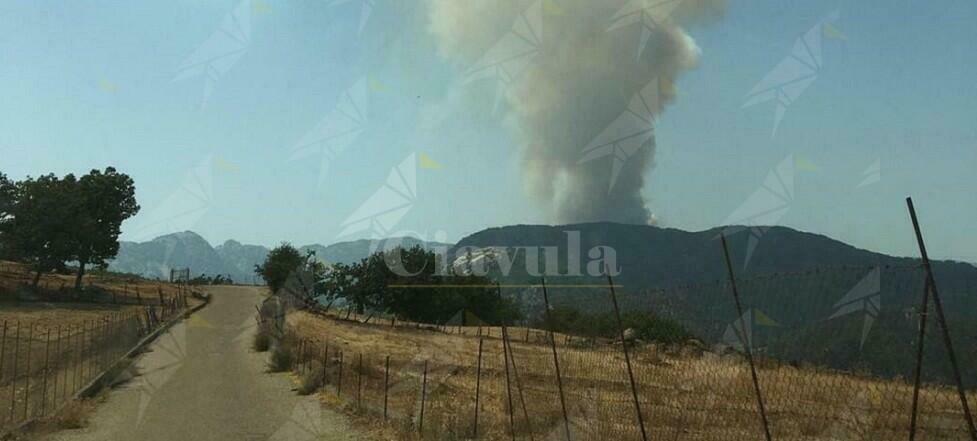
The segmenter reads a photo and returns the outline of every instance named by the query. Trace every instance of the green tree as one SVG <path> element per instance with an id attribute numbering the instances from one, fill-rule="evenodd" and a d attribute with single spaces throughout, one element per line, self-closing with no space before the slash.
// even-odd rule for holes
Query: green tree
<path id="1" fill-rule="evenodd" d="M 6 175 L 0 172 L 0 258 L 9 258 L 9 252 L 6 245 L 6 227 L 11 221 L 12 211 L 16 198 L 17 191 L 16 184 L 8 179 Z"/>
<path id="2" fill-rule="evenodd" d="M 416 246 L 409 249 L 397 248 L 384 252 L 378 252 L 352 265 L 336 265 L 326 280 L 331 296 L 345 298 L 355 311 L 381 310 L 409 320 L 431 323 L 443 323 L 462 312 L 467 311 L 490 323 L 511 322 L 518 318 L 518 312 L 511 302 L 501 297 L 490 279 L 481 276 L 440 274 L 437 270 L 443 262 L 439 262 L 436 254 Z"/>
<path id="3" fill-rule="evenodd" d="M 28 178 L 5 190 L 7 199 L 4 217 L 1 225 L 5 253 L 14 258 L 30 265 L 35 272 L 33 286 L 37 286 L 42 273 L 57 269 L 64 269 L 65 262 L 76 259 L 74 235 L 66 224 L 79 209 L 76 194 L 78 181 L 70 174 L 61 179 L 52 174 L 35 178 Z"/>
<path id="4" fill-rule="evenodd" d="M 300 251 L 289 243 L 285 242 L 270 251 L 265 261 L 260 265 L 255 265 L 255 273 L 263 278 L 270 289 L 272 293 L 276 293 L 285 286 L 290 277 L 294 277 L 295 273 L 302 270 L 307 261 Z"/>
<path id="5" fill-rule="evenodd" d="M 80 204 L 76 214 L 72 219 L 71 229 L 74 233 L 73 242 L 77 248 L 75 253 L 78 264 L 78 269 L 75 284 L 76 289 L 80 288 L 87 265 L 106 266 L 106 260 L 114 258 L 119 250 L 118 238 L 121 232 L 121 224 L 127 219 L 137 214 L 141 208 L 136 201 L 134 181 L 127 175 L 119 172 L 109 166 L 104 171 L 94 170 L 79 179 L 77 197 Z"/>

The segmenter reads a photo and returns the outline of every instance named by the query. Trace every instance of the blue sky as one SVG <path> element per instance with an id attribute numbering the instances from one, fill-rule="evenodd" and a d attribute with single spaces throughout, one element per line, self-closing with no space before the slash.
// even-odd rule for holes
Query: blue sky
<path id="1" fill-rule="evenodd" d="M 409 162 L 417 177 L 409 198 L 383 231 L 453 241 L 486 227 L 518 223 L 548 223 L 548 218 L 525 194 L 519 166 L 520 142 L 503 102 L 495 111 L 495 84 L 490 81 L 464 83 L 464 66 L 442 57 L 427 27 L 427 3 L 389 0 L 370 2 L 286 1 L 54 2 L 16 1 L 0 3 L 0 169 L 15 178 L 49 172 L 61 174 L 112 165 L 135 177 L 143 212 L 123 226 L 125 239 L 140 239 L 175 230 L 193 229 L 215 244 L 228 239 L 271 245 L 283 240 L 324 243 L 369 236 L 377 231 L 351 222 L 375 203 L 392 205 L 391 192 L 380 192 L 392 170 Z M 658 151 L 643 194 L 661 225 L 692 230 L 707 229 L 756 210 L 775 209 L 774 223 L 838 238 L 861 247 L 899 255 L 917 254 L 903 198 L 914 195 L 932 255 L 977 262 L 977 206 L 975 198 L 977 68 L 971 42 L 977 40 L 977 4 L 963 1 L 874 0 L 821 2 L 762 0 L 730 3 L 723 18 L 687 28 L 702 50 L 700 65 L 679 79 L 677 100 L 662 114 L 656 132 Z M 810 84 L 789 104 L 773 135 L 775 102 L 744 106 L 752 89 L 792 53 L 796 40 L 815 28 L 821 47 L 820 67 Z M 293 159 L 298 143 L 336 108 L 351 108 L 365 110 L 356 137 L 322 169 L 321 153 Z M 764 185 L 771 177 L 791 180 L 793 190 L 783 205 L 765 206 Z M 183 69 L 196 52 L 218 60 L 207 73 Z M 224 21 L 244 13 L 251 26 L 226 28 Z M 230 28 L 240 41 L 212 36 Z"/>

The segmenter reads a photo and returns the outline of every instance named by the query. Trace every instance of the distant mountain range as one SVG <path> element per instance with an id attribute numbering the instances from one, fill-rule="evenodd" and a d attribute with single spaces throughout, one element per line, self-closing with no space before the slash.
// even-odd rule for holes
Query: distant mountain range
<path id="1" fill-rule="evenodd" d="M 170 269 L 190 268 L 193 277 L 205 274 L 211 277 L 218 274 L 229 275 L 236 283 L 249 283 L 258 282 L 253 273 L 254 266 L 263 262 L 270 250 L 266 247 L 258 245 L 245 245 L 231 239 L 213 248 L 204 238 L 193 232 L 187 231 L 161 236 L 147 242 L 121 242 L 119 253 L 109 266 L 109 270 L 140 275 L 149 278 L 169 279 Z M 352 263 L 366 257 L 380 246 L 381 241 L 364 239 L 354 241 L 340 242 L 326 246 L 318 244 L 300 246 L 301 251 L 315 251 L 317 257 L 329 263 Z M 385 240 L 387 244 L 396 241 L 406 247 L 420 246 L 428 248 L 436 246 L 450 247 L 451 245 L 405 237 Z"/>

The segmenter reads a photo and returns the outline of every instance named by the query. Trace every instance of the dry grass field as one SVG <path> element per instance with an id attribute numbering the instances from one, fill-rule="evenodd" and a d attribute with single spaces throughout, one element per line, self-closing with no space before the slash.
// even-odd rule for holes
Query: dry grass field
<path id="1" fill-rule="evenodd" d="M 72 276 L 49 274 L 43 276 L 37 292 L 30 290 L 23 285 L 31 283 L 32 277 L 22 265 L 0 261 L 0 430 L 8 429 L 28 419 L 45 415 L 70 400 L 71 396 L 131 348 L 147 330 L 181 310 L 177 301 L 187 288 L 138 279 L 106 275 L 89 275 L 84 278 L 85 287 L 97 287 L 76 295 L 72 288 L 74 280 Z M 186 295 L 188 305 L 193 306 L 203 301 Z M 161 303 L 166 303 L 168 308 L 160 308 Z"/>
<path id="2" fill-rule="evenodd" d="M 432 330 L 390 326 L 389 321 L 367 324 L 295 311 L 287 317 L 288 328 L 297 337 L 296 350 L 300 356 L 297 370 L 307 376 L 324 371 L 327 395 L 338 394 L 347 407 L 382 418 L 387 356 L 389 360 L 387 407 L 392 426 L 401 430 L 400 437 L 423 430 L 423 439 L 471 439 L 474 433 L 476 383 L 479 383 L 478 439 L 511 439 L 509 403 L 512 399 L 511 425 L 517 439 L 566 440 L 564 420 L 552 351 L 544 339 L 524 338 L 524 328 L 510 331 L 512 359 L 507 372 L 500 330 L 494 327 L 494 337 L 479 339 L 477 328 Z M 751 440 L 764 438 L 748 364 L 738 355 L 723 356 L 690 348 L 668 349 L 649 344 L 634 348 L 632 358 L 642 416 L 649 440 Z M 912 392 L 911 384 L 807 367 L 799 368 L 766 360 L 758 371 L 773 440 L 892 440 L 908 438 Z M 585 344 L 557 336 L 557 349 L 572 440 L 642 440 L 621 347 L 609 342 Z M 930 385 L 921 390 L 918 440 L 969 440 L 956 392 L 948 387 Z M 482 362 L 479 376 L 478 355 L 482 339 Z M 421 408 L 424 413 L 423 429 L 419 427 Z M 427 390 L 422 407 L 420 391 Z M 970 394 L 971 403 L 977 402 L 977 394 Z M 507 394 L 507 376 L 512 394 Z"/>

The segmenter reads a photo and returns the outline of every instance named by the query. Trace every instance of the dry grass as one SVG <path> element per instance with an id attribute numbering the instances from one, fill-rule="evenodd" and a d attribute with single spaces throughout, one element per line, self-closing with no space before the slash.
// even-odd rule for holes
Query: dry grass
<path id="1" fill-rule="evenodd" d="M 58 429 L 65 430 L 80 429 L 88 426 L 89 419 L 94 412 L 96 405 L 92 400 L 71 400 L 63 407 L 60 412 L 51 418 Z"/>
<path id="2" fill-rule="evenodd" d="M 179 286 L 136 278 L 111 275 L 85 274 L 82 283 L 85 287 L 97 288 L 99 302 L 138 305 L 159 305 L 161 296 L 165 298 L 172 298 L 180 293 Z M 38 288 L 38 292 L 31 295 L 40 299 L 46 299 L 59 302 L 69 302 L 88 298 L 89 293 L 76 294 L 73 289 L 75 281 L 74 275 L 49 274 L 42 274 Z M 9 301 L 16 299 L 18 291 L 25 291 L 25 287 L 32 284 L 34 274 L 24 265 L 6 261 L 0 261 L 0 300 Z"/>
<path id="3" fill-rule="evenodd" d="M 426 439 L 464 439 L 472 435 L 478 339 L 471 336 L 333 320 L 301 312 L 289 315 L 288 322 L 301 338 L 317 341 L 300 361 L 320 360 L 326 343 L 330 347 L 329 365 L 339 364 L 338 350 L 345 355 L 341 398 L 352 407 L 381 417 L 386 355 L 390 356 L 389 416 L 404 433 L 417 431 L 424 362 L 429 361 L 424 430 Z M 651 344 L 635 349 L 632 356 L 642 414 L 650 439 L 716 440 L 763 439 L 749 367 L 739 357 L 689 351 L 667 351 Z M 826 370 L 802 369 L 767 361 L 758 370 L 774 439 L 821 440 L 876 440 L 907 438 L 912 388 L 907 382 L 860 377 Z M 560 344 L 558 350 L 572 439 L 641 440 L 621 347 L 602 343 L 587 347 Z M 550 347 L 531 342 L 512 342 L 516 372 L 510 368 L 514 429 L 521 439 L 531 432 L 535 439 L 563 438 L 563 415 Z M 479 439 L 509 439 L 509 419 L 504 358 L 500 339 L 484 339 L 481 376 Z M 968 439 L 956 393 L 947 387 L 929 386 L 920 391 L 920 439 Z M 326 375 L 327 390 L 335 392 L 339 375 Z M 357 354 L 364 354 L 363 368 L 358 367 Z"/>

